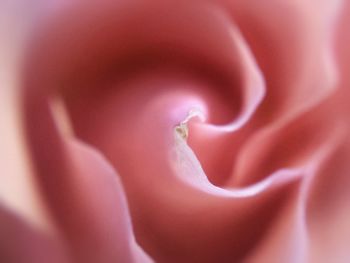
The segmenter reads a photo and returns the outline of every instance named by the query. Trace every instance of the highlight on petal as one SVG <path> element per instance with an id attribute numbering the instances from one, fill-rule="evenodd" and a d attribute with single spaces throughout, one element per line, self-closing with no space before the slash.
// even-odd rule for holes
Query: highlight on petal
<path id="1" fill-rule="evenodd" d="M 34 175 L 25 145 L 24 133 L 22 124 L 21 105 L 19 101 L 22 85 L 22 66 L 28 42 L 36 20 L 41 9 L 42 0 L 28 2 L 17 0 L 9 1 L 5 0 L 0 2 L 0 102 L 1 107 L 0 118 L 0 201 L 4 209 L 8 209 L 22 219 L 30 227 L 34 227 L 48 235 L 54 236 L 56 230 L 49 217 L 46 205 L 41 195 L 36 179 Z"/>
<path id="2" fill-rule="evenodd" d="M 241 87 L 243 95 L 242 96 L 242 107 L 238 116 L 232 121 L 224 125 L 208 125 L 208 128 L 214 128 L 214 130 L 225 131 L 235 131 L 241 128 L 252 116 L 263 99 L 265 94 L 265 84 L 264 80 L 263 75 L 248 46 L 248 44 L 244 40 L 238 29 L 233 26 L 231 26 L 232 43 L 234 44 L 237 53 L 235 54 L 238 58 L 240 66 L 240 72 L 242 80 Z"/>
<path id="3" fill-rule="evenodd" d="M 303 174 L 305 168 L 293 169 L 281 169 L 263 180 L 247 187 L 235 188 L 224 188 L 213 185 L 208 179 L 203 170 L 200 163 L 191 149 L 180 134 L 175 133 L 175 143 L 172 155 L 172 166 L 177 176 L 183 181 L 200 190 L 210 194 L 226 197 L 242 198 L 257 195 L 271 187 L 275 187 L 281 184 L 296 180 Z"/>

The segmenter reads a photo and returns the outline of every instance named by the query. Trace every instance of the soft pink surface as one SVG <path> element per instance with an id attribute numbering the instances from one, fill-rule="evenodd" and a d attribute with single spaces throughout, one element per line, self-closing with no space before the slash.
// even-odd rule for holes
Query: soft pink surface
<path id="1" fill-rule="evenodd" d="M 123 0 L 117 1 L 51 1 L 43 4 L 27 33 L 22 63 L 17 72 L 21 84 L 19 89 L 23 132 L 35 180 L 55 231 L 47 237 L 44 232 L 32 228 L 5 208 L 0 211 L 0 228 L 9 230 L 7 236 L 0 235 L 1 250 L 6 239 L 10 239 L 6 253 L 0 250 L 2 259 L 30 257 L 36 262 L 47 262 L 47 258 L 54 258 L 59 262 L 281 262 L 346 262 L 350 260 L 350 253 L 346 246 L 350 241 L 350 176 L 350 148 L 348 114 L 350 57 L 347 47 L 350 42 L 348 30 L 350 4 L 339 1 L 239 1 L 205 1 Z M 74 134 L 64 132 L 52 109 L 53 98 L 62 98 Z M 200 109 L 206 120 L 195 118 L 189 122 L 189 137 L 187 143 L 174 133 L 174 127 L 184 120 L 191 109 Z M 48 246 L 42 252 L 37 246 Z"/>

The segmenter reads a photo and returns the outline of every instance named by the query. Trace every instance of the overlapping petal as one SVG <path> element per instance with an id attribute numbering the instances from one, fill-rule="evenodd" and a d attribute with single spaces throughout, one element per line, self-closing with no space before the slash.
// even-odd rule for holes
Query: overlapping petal
<path id="1" fill-rule="evenodd" d="M 40 18 L 25 50 L 26 57 L 21 84 L 24 128 L 35 176 L 41 190 L 40 195 L 54 219 L 53 223 L 73 259 L 79 262 L 147 262 L 152 261 L 135 242 L 133 228 L 137 242 L 158 262 L 229 262 L 241 260 L 279 262 L 287 258 L 291 262 L 316 261 L 322 258 L 320 249 L 325 243 L 335 248 L 337 238 L 348 240 L 347 234 L 330 235 L 330 229 L 322 229 L 322 225 L 336 222 L 344 228 L 346 191 L 329 176 L 332 172 L 347 186 L 346 146 L 341 148 L 348 133 L 340 94 L 348 94 L 343 87 L 337 91 L 334 45 L 336 18 L 339 14 L 340 1 L 177 1 L 133 1 L 73 2 L 50 7 L 56 11 Z M 193 119 L 188 122 L 189 137 L 187 142 L 175 132 L 175 127 L 183 121 L 192 110 L 202 113 L 204 120 Z M 66 114 L 65 125 L 72 129 L 70 134 L 63 133 L 53 105 L 58 97 Z M 329 217 L 322 206 L 324 202 L 337 203 Z"/>

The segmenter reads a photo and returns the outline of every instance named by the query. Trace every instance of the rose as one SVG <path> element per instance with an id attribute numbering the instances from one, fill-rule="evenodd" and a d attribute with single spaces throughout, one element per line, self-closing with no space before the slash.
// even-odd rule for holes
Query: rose
<path id="1" fill-rule="evenodd" d="M 18 39 L 7 39 L 8 47 L 2 50 L 7 57 L 3 83 L 10 88 L 17 86 L 20 95 L 16 98 L 13 90 L 4 90 L 4 97 L 15 98 L 15 105 L 8 105 L 7 130 L 4 149 L 14 151 L 17 161 L 4 155 L 4 173 L 14 177 L 4 176 L 1 219 L 2 237 L 2 260 L 45 262 L 50 261 L 115 262 L 150 261 L 134 242 L 131 222 L 138 242 L 153 259 L 160 262 L 228 262 L 244 260 L 250 262 L 346 261 L 349 256 L 345 245 L 349 239 L 347 224 L 348 151 L 346 114 L 347 70 L 345 22 L 341 3 L 254 1 L 200 1 L 171 3 L 159 1 L 118 1 L 114 3 L 46 3 L 25 12 L 25 24 L 21 26 L 18 11 L 6 16 L 16 26 Z M 194 117 L 187 122 L 188 116 L 204 115 L 204 121 Z M 13 134 L 20 126 L 23 136 Z M 127 196 L 125 200 L 119 177 Z"/>

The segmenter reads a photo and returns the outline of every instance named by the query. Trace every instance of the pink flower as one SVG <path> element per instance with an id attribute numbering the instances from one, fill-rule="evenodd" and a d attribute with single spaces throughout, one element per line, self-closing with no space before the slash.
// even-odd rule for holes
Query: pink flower
<path id="1" fill-rule="evenodd" d="M 0 65 L 1 102 L 0 253 L 0 262 L 291 262 L 348 262 L 350 257 L 347 245 L 350 240 L 350 192 L 349 163 L 350 149 L 348 115 L 350 54 L 347 49 L 350 39 L 348 29 L 350 5 L 344 1 L 211 0 L 194 1 L 135 0 L 101 1 L 35 1 L 31 4 L 18 0 L 0 3 L 1 60 Z"/>

